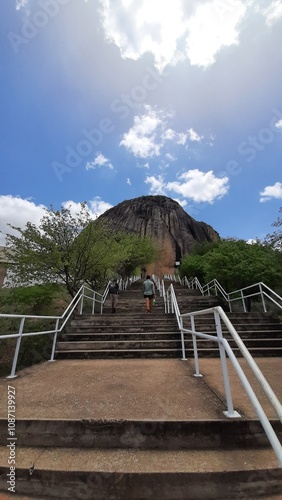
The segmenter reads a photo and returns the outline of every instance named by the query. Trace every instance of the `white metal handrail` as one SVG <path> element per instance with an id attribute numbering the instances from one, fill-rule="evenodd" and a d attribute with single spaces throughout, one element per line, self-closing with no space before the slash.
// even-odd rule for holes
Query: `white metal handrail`
<path id="1" fill-rule="evenodd" d="M 197 337 L 217 342 L 219 347 L 221 364 L 228 412 L 224 412 L 227 417 L 232 418 L 240 415 L 234 411 L 229 380 L 226 358 L 227 354 L 251 402 L 264 430 L 277 457 L 281 467 L 282 465 L 282 446 L 269 421 L 258 399 L 227 340 L 222 335 L 221 319 L 223 320 L 229 331 L 249 365 L 277 414 L 281 422 L 282 420 L 282 406 L 246 347 L 239 336 L 226 314 L 220 306 L 204 310 L 180 314 L 174 290 L 172 284 L 167 291 L 167 301 L 171 306 L 171 311 L 175 312 L 181 334 L 182 352 L 182 359 L 186 360 L 184 333 L 192 333 L 195 368 L 195 376 L 200 378 L 199 364 L 197 346 Z M 211 335 L 196 331 L 195 324 L 195 317 L 199 315 L 214 313 L 215 326 L 216 328 L 216 335 Z M 191 321 L 191 329 L 183 328 L 183 319 L 189 317 Z"/>
<path id="2" fill-rule="evenodd" d="M 17 339 L 12 366 L 11 373 L 7 378 L 15 378 L 18 358 L 22 337 L 42 335 L 50 334 L 54 334 L 50 361 L 54 361 L 55 351 L 58 333 L 61 333 L 67 323 L 75 310 L 79 307 L 79 314 L 82 315 L 85 299 L 92 301 L 92 306 L 91 315 L 95 314 L 96 306 L 98 303 L 100 307 L 100 314 L 103 314 L 103 307 L 109 291 L 110 282 L 108 282 L 103 295 L 97 292 L 84 285 L 82 285 L 74 297 L 61 316 L 46 316 L 30 315 L 8 314 L 0 314 L 0 318 L 16 319 L 20 319 L 20 324 L 18 333 L 14 334 L 10 334 L 0 335 L 0 340 L 13 338 Z M 25 321 L 30 319 L 47 320 L 55 320 L 55 327 L 53 330 L 49 330 L 34 332 L 24 332 Z M 120 283 L 121 289 L 125 289 L 130 283 L 130 280 L 126 279 Z M 132 282 L 136 281 L 140 277 L 132 276 L 131 281 Z"/>
<path id="3" fill-rule="evenodd" d="M 92 301 L 92 314 L 95 314 L 95 304 L 100 303 L 102 314 L 103 300 L 103 296 L 87 287 L 83 285 L 81 287 L 64 312 L 61 316 L 49 316 L 27 315 L 0 314 L 0 318 L 16 319 L 20 319 L 20 323 L 19 330 L 17 334 L 0 335 L 0 339 L 16 338 L 17 339 L 11 372 L 8 378 L 16 378 L 16 370 L 20 346 L 22 337 L 31 336 L 50 334 L 54 334 L 50 361 L 54 361 L 55 349 L 58 335 L 63 329 L 77 307 L 80 305 L 79 310 L 79 314 L 83 313 L 84 298 Z M 53 330 L 49 330 L 36 332 L 24 332 L 25 320 L 28 319 L 36 319 L 40 320 L 44 319 L 49 320 L 55 320 L 55 327 Z M 90 291 L 94 295 L 92 296 L 87 295 Z M 61 322 L 61 326 L 59 327 L 60 322 Z"/>
<path id="4" fill-rule="evenodd" d="M 243 308 L 244 312 L 247 312 L 246 300 L 253 297 L 260 296 L 264 312 L 267 312 L 265 298 L 269 299 L 272 303 L 280 309 L 282 309 L 282 297 L 277 294 L 277 293 L 262 282 L 256 283 L 231 292 L 226 292 L 219 282 L 215 279 L 204 285 L 201 284 L 197 277 L 196 277 L 189 281 L 185 276 L 180 282 L 190 288 L 198 288 L 202 295 L 211 295 L 212 290 L 216 295 L 220 294 L 229 305 L 230 312 L 232 312 L 232 302 L 242 301 Z M 250 291 L 255 288 L 255 291 Z"/>

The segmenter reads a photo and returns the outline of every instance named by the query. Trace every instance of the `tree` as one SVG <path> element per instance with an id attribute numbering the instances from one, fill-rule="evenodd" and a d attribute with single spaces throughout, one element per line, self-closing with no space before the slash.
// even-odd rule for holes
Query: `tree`
<path id="1" fill-rule="evenodd" d="M 9 225 L 14 230 L 19 232 L 19 237 L 8 233 L 6 251 L 8 260 L 13 261 L 11 269 L 12 274 L 11 281 L 17 285 L 28 285 L 36 283 L 64 283 L 72 298 L 79 289 L 82 284 L 88 284 L 93 290 L 104 286 L 107 279 L 115 275 L 128 276 L 139 265 L 153 261 L 157 254 L 153 241 L 147 238 L 142 238 L 136 234 L 114 233 L 98 220 L 92 221 L 86 203 L 82 203 L 79 212 L 74 217 L 69 208 L 61 208 L 61 210 L 45 209 L 45 213 L 38 226 L 29 222 L 24 229 Z"/>
<path id="2" fill-rule="evenodd" d="M 200 249 L 195 249 L 195 253 L 184 257 L 180 267 L 180 275 L 190 277 L 197 276 L 204 284 L 216 278 L 227 291 L 231 291 L 254 284 L 257 282 L 262 282 L 271 287 L 279 286 L 281 282 L 282 254 L 269 245 L 258 243 L 248 244 L 245 240 L 223 239 L 205 246 L 204 252 Z"/>
<path id="3" fill-rule="evenodd" d="M 13 263 L 11 270 L 12 274 L 12 282 L 17 285 L 29 285 L 35 283 L 44 283 L 53 282 L 64 283 L 69 293 L 73 296 L 79 288 L 83 280 L 85 270 L 90 264 L 90 252 L 89 248 L 90 238 L 77 239 L 83 228 L 90 224 L 90 216 L 86 203 L 81 203 L 80 212 L 73 216 L 69 208 L 61 208 L 61 210 L 47 209 L 38 226 L 28 221 L 24 229 L 10 225 L 9 226 L 21 235 L 8 234 L 6 238 L 7 243 L 6 254 Z"/>
<path id="4" fill-rule="evenodd" d="M 147 237 L 143 237 L 138 234 L 134 233 L 124 234 L 126 233 L 121 233 L 121 240 L 122 246 L 120 258 L 117 268 L 117 272 L 123 277 L 128 276 L 134 272 L 137 267 L 141 267 L 157 260 L 160 254 L 159 250 L 155 242 L 151 238 Z"/>
<path id="5" fill-rule="evenodd" d="M 282 225 L 282 219 L 278 216 L 277 220 L 271 224 L 274 227 L 278 227 L 279 229 L 271 234 L 268 234 L 265 239 L 265 243 L 268 244 L 274 248 L 280 250 L 281 252 L 282 248 L 282 229 L 280 228 Z M 282 207 L 280 207 L 279 211 L 281 214 L 282 210 Z"/>

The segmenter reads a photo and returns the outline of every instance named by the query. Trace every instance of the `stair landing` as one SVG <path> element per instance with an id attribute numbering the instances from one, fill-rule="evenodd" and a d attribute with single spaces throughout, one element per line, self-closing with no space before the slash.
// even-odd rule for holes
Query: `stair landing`
<path id="1" fill-rule="evenodd" d="M 5 402 L 8 384 L 16 388 L 16 419 L 124 419 L 176 420 L 213 419 L 224 418 L 225 403 L 220 360 L 211 358 L 203 359 L 199 363 L 203 378 L 194 378 L 193 360 L 167 359 L 58 360 L 54 362 L 47 362 L 27 368 L 18 372 L 18 377 L 14 379 L 0 378 L 0 400 Z M 256 358 L 257 363 L 279 399 L 282 400 L 282 367 L 281 358 Z M 234 406 L 236 410 L 246 418 L 257 418 L 254 410 L 245 393 L 228 359 L 229 373 Z M 275 413 L 250 371 L 244 359 L 240 358 L 238 360 L 245 371 L 256 391 L 268 417 L 276 419 Z M 6 418 L 6 409 L 4 403 L 0 408 L 0 418 Z"/>

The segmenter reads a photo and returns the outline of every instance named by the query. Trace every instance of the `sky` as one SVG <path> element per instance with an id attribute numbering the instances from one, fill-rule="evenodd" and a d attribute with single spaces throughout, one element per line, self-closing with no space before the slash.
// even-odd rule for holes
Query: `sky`
<path id="1" fill-rule="evenodd" d="M 45 208 L 69 206 L 74 213 L 82 202 L 87 201 L 91 215 L 95 218 L 109 208 L 123 201 L 146 195 L 164 195 L 176 200 L 189 215 L 212 226 L 222 238 L 261 239 L 275 230 L 271 225 L 277 218 L 282 202 L 282 0 L 86 0 L 0 0 L 0 56 L 1 90 L 0 136 L 1 152 L 0 185 L 0 245 L 5 245 L 5 234 L 12 231 L 7 224 L 23 228 L 28 221 L 38 225 Z"/>

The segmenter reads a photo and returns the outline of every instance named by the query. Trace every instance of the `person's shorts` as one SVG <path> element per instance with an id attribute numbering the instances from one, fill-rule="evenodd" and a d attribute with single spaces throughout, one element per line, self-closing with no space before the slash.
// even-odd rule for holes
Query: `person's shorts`
<path id="1" fill-rule="evenodd" d="M 152 298 L 153 300 L 154 294 L 144 294 L 144 298 Z"/>

